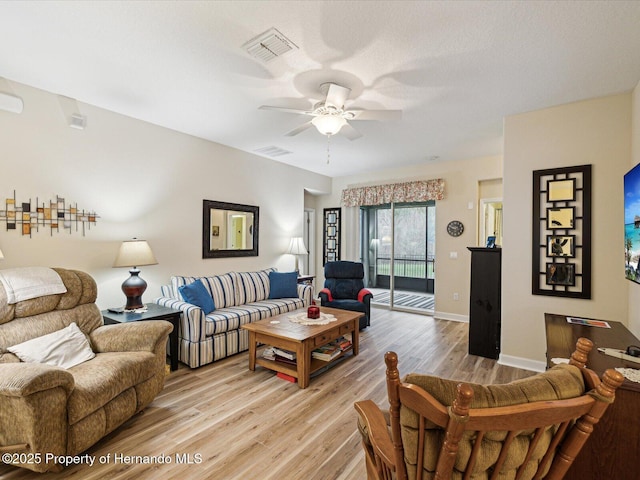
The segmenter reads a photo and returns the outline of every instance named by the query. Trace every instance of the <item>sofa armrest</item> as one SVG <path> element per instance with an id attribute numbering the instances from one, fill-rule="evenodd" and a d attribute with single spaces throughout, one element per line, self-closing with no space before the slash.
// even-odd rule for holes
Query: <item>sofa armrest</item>
<path id="1" fill-rule="evenodd" d="M 39 363 L 28 363 L 20 362 L 18 363 L 10 363 L 0 364 L 0 397 L 24 397 L 39 392 L 59 387 L 62 387 L 69 394 L 73 389 L 75 384 L 72 374 L 63 368 Z"/>
<path id="2" fill-rule="evenodd" d="M 373 297 L 373 294 L 367 289 L 364 288 L 359 291 L 358 296 L 358 301 L 364 303 L 369 303 Z"/>
<path id="3" fill-rule="evenodd" d="M 332 302 L 333 300 L 332 294 L 330 290 L 327 288 L 323 288 L 319 293 L 319 297 L 321 300 L 321 305 L 323 305 L 328 302 Z"/>
<path id="4" fill-rule="evenodd" d="M 32 454 L 32 459 L 41 456 L 41 462 L 21 463 L 19 456 L 17 462 L 10 464 L 41 472 L 52 470 L 59 471 L 63 466 L 53 462 L 45 462 L 43 458 L 45 453 L 60 455 L 66 454 L 68 425 L 67 408 L 68 399 L 75 386 L 73 375 L 63 368 L 42 364 L 20 362 L 0 364 L 0 451 L 24 454 Z"/>
<path id="5" fill-rule="evenodd" d="M 313 285 L 307 284 L 298 284 L 297 287 L 298 297 L 303 300 L 305 307 L 311 305 L 313 297 Z"/>
<path id="6" fill-rule="evenodd" d="M 182 311 L 180 322 L 179 337 L 194 343 L 200 343 L 206 339 L 206 316 L 201 308 L 194 305 L 175 298 L 167 297 L 160 297 L 153 300 L 156 304 Z"/>
<path id="7" fill-rule="evenodd" d="M 155 321 L 145 321 L 106 325 L 100 327 L 91 332 L 89 336 L 94 351 L 98 353 L 109 352 L 146 351 L 155 353 L 160 343 L 165 346 L 169 334 L 173 328 L 169 322 L 161 320 Z"/>

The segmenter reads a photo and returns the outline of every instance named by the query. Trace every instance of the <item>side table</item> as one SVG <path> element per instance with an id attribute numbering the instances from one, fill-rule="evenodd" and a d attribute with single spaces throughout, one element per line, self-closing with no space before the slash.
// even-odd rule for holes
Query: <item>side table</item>
<path id="1" fill-rule="evenodd" d="M 171 369 L 173 371 L 178 369 L 178 330 L 181 311 L 151 303 L 146 304 L 147 311 L 142 313 L 130 312 L 116 313 L 105 310 L 101 311 L 105 325 L 139 321 L 156 320 L 164 320 L 168 321 L 173 325 L 173 329 L 169 336 L 169 353 Z"/>
<path id="2" fill-rule="evenodd" d="M 297 283 L 300 284 L 304 284 L 313 285 L 313 283 L 315 276 L 311 275 L 299 275 L 297 279 Z"/>

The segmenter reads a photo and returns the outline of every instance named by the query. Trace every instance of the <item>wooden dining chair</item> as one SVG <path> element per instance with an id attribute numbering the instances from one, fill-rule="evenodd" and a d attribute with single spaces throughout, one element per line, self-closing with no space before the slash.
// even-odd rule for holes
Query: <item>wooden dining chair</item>
<path id="1" fill-rule="evenodd" d="M 580 338 L 568 364 L 555 366 L 543 373 L 507 384 L 486 386 L 455 382 L 434 376 L 410 374 L 401 382 L 398 367 L 398 357 L 393 351 L 385 354 L 389 415 L 388 419 L 372 400 L 355 402 L 355 407 L 359 415 L 358 424 L 363 441 L 368 479 L 382 480 L 473 479 L 539 479 L 558 480 L 564 476 L 609 405 L 614 401 L 616 388 L 623 382 L 623 376 L 615 370 L 607 370 L 601 379 L 586 366 L 587 356 L 593 345 L 589 339 Z"/>

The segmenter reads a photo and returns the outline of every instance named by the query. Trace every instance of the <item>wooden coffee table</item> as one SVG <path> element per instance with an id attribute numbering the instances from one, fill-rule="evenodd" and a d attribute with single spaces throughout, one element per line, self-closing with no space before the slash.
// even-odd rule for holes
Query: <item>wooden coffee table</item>
<path id="1" fill-rule="evenodd" d="M 306 308 L 272 317 L 241 326 L 249 332 L 249 369 L 253 371 L 257 364 L 265 368 L 292 376 L 297 379 L 300 388 L 306 388 L 309 384 L 311 374 L 326 367 L 349 351 L 356 355 L 359 351 L 359 319 L 363 313 L 325 307 L 321 307 L 321 312 L 335 316 L 337 320 L 324 325 L 318 325 L 308 326 L 290 321 L 289 316 L 306 312 Z M 331 342 L 345 334 L 351 334 L 351 347 L 346 350 L 338 357 L 330 362 L 314 359 L 311 354 L 313 350 Z M 296 365 L 290 365 L 260 357 L 257 358 L 258 344 L 263 344 L 296 352 Z"/>

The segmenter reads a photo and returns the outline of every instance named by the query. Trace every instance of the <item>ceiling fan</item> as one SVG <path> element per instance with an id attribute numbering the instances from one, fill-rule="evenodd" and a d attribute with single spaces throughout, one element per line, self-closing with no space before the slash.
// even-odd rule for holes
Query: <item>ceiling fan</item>
<path id="1" fill-rule="evenodd" d="M 397 120 L 401 118 L 402 110 L 363 110 L 353 109 L 345 110 L 344 105 L 349 95 L 351 89 L 329 82 L 320 85 L 320 91 L 326 97 L 324 101 L 316 103 L 312 110 L 302 110 L 264 105 L 258 108 L 262 109 L 313 116 L 312 120 L 288 132 L 285 136 L 294 136 L 313 126 L 323 135 L 331 136 L 340 133 L 350 140 L 355 140 L 363 135 L 350 125 L 348 121 L 373 120 Z"/>

